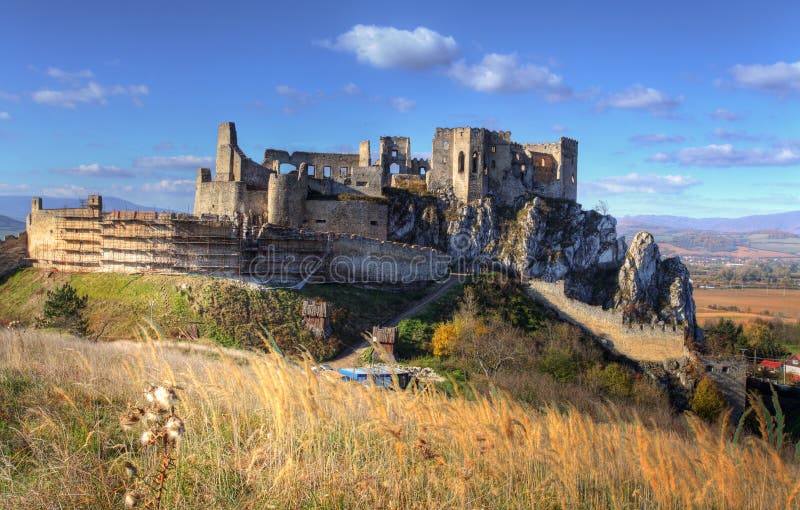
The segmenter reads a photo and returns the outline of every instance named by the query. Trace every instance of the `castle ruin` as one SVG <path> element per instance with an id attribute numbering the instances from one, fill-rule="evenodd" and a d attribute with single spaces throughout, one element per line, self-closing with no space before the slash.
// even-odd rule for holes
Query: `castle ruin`
<path id="1" fill-rule="evenodd" d="M 450 194 L 462 203 L 492 197 L 504 206 L 534 195 L 575 200 L 577 187 L 577 141 L 565 138 L 546 144 L 522 144 L 511 141 L 511 133 L 471 127 L 435 130 L 431 159 L 412 158 L 409 137 L 381 136 L 378 158 L 372 162 L 369 141 L 361 141 L 358 154 L 300 152 L 266 149 L 260 165 L 246 156 L 239 146 L 234 123 L 219 124 L 214 176 L 208 167 L 198 170 L 193 214 L 161 213 L 130 211 L 103 211 L 101 196 L 91 195 L 83 208 L 44 209 L 40 198 L 35 198 L 27 222 L 29 253 L 36 266 L 74 272 L 108 271 L 129 272 L 197 273 L 264 280 L 266 274 L 271 282 L 334 281 L 357 283 L 409 283 L 439 279 L 447 273 L 448 259 L 435 249 L 388 241 L 388 201 L 383 190 L 405 181 L 424 181 L 428 192 Z"/>

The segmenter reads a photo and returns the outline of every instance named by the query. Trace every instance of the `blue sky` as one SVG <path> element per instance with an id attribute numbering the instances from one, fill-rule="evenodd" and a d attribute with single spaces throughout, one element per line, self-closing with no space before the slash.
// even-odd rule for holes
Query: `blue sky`
<path id="1" fill-rule="evenodd" d="M 78 197 L 97 192 L 149 205 L 189 210 L 198 166 L 212 166 L 218 122 L 235 120 L 242 150 L 259 162 L 266 147 L 323 151 L 356 151 L 359 141 L 386 135 L 410 135 L 414 153 L 428 156 L 434 128 L 470 125 L 512 131 L 514 141 L 544 141 L 566 136 L 579 139 L 579 200 L 588 209 L 603 199 L 616 216 L 647 213 L 729 217 L 800 209 L 800 2 L 707 2 L 549 2 L 461 3 L 451 8 L 437 2 L 322 2 L 50 2 L 4 2 L 0 67 L 0 195 L 35 194 Z"/>

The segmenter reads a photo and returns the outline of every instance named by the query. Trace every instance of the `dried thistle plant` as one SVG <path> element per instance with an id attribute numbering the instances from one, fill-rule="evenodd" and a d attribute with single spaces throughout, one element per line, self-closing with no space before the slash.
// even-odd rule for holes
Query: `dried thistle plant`
<path id="1" fill-rule="evenodd" d="M 138 441 L 142 458 L 142 470 L 129 460 L 124 463 L 125 477 L 125 492 L 124 503 L 126 508 L 160 509 L 166 481 L 170 470 L 175 465 L 175 456 L 185 431 L 184 421 L 176 413 L 176 406 L 179 401 L 177 394 L 179 387 L 166 385 L 150 385 L 144 392 L 144 402 L 142 407 L 129 405 L 127 409 L 120 417 L 119 421 L 122 428 L 127 431 L 136 430 L 139 434 Z"/>

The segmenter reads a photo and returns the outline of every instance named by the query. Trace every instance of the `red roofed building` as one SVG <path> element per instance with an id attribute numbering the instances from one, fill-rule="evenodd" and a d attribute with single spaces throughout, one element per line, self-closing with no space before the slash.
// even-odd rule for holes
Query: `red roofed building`
<path id="1" fill-rule="evenodd" d="M 788 380 L 792 380 L 794 382 L 795 379 L 800 379 L 800 354 L 795 354 L 789 358 L 788 358 L 784 364 L 784 368 Z"/>

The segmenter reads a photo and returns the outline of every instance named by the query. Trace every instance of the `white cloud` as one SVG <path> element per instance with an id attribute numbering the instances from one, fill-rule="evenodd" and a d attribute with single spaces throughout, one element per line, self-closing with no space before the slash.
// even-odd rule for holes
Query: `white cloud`
<path id="1" fill-rule="evenodd" d="M 608 177 L 584 183 L 583 192 L 593 195 L 624 194 L 632 193 L 641 194 L 678 194 L 693 186 L 700 184 L 700 182 L 688 175 L 664 175 L 631 173 L 626 175 Z"/>
<path id="2" fill-rule="evenodd" d="M 416 106 L 416 101 L 403 97 L 395 97 L 388 100 L 392 108 L 400 112 L 406 112 L 412 109 Z"/>
<path id="3" fill-rule="evenodd" d="M 25 184 L 14 184 L 0 183 L 0 194 L 12 194 L 26 191 L 30 189 L 30 186 Z"/>
<path id="4" fill-rule="evenodd" d="M 172 150 L 175 148 L 175 144 L 171 142 L 165 141 L 161 142 L 160 142 L 153 147 L 154 151 L 167 151 Z"/>
<path id="5" fill-rule="evenodd" d="M 352 82 L 349 82 L 342 87 L 342 90 L 345 94 L 350 95 L 357 95 L 361 93 L 361 90 L 359 86 Z"/>
<path id="6" fill-rule="evenodd" d="M 0 91 L 0 100 L 5 101 L 13 102 L 19 100 L 19 95 L 2 91 Z"/>
<path id="7" fill-rule="evenodd" d="M 285 85 L 279 85 L 275 87 L 275 92 L 281 96 L 287 98 L 288 104 L 283 109 L 284 113 L 290 115 L 295 113 L 303 107 L 318 102 L 325 96 L 320 92 L 313 94 Z"/>
<path id="8" fill-rule="evenodd" d="M 95 104 L 103 106 L 108 105 L 108 98 L 114 96 L 129 96 L 135 101 L 149 93 L 148 87 L 144 85 L 118 86 L 105 87 L 93 81 L 91 81 L 83 87 L 61 90 L 42 89 L 32 93 L 32 98 L 36 103 L 73 109 L 79 104 Z"/>
<path id="9" fill-rule="evenodd" d="M 563 133 L 567 131 L 567 129 L 566 127 L 562 125 L 557 124 L 552 126 L 551 125 L 551 130 L 558 133 Z"/>
<path id="10" fill-rule="evenodd" d="M 601 108 L 610 108 L 648 111 L 654 114 L 664 116 L 668 116 L 683 100 L 682 96 L 674 97 L 656 89 L 636 84 L 620 92 L 607 95 L 598 105 Z"/>
<path id="11" fill-rule="evenodd" d="M 484 56 L 481 63 L 470 66 L 461 61 L 454 63 L 449 70 L 449 75 L 456 81 L 479 92 L 496 93 L 519 93 L 534 90 L 539 90 L 551 93 L 554 98 L 569 94 L 570 90 L 564 83 L 560 76 L 551 72 L 548 68 L 531 64 L 519 64 L 515 54 L 498 54 L 492 53 Z"/>
<path id="12" fill-rule="evenodd" d="M 330 48 L 355 54 L 358 61 L 380 68 L 393 68 L 422 69 L 451 63 L 459 54 L 458 45 L 452 37 L 443 35 L 424 27 L 418 27 L 412 31 L 380 26 L 359 24 L 354 26 L 351 30 L 338 36 L 333 42 L 323 40 L 322 45 Z"/>
<path id="13" fill-rule="evenodd" d="M 686 140 L 684 137 L 679 135 L 669 135 L 662 133 L 656 134 L 645 134 L 632 136 L 629 140 L 632 142 L 640 144 L 674 143 L 680 143 Z"/>
<path id="14" fill-rule="evenodd" d="M 727 70 L 733 79 L 734 85 L 743 88 L 775 94 L 782 98 L 791 95 L 800 94 L 800 61 L 792 63 L 780 62 L 764 65 L 736 65 Z"/>
<path id="15" fill-rule="evenodd" d="M 738 130 L 734 131 L 721 128 L 716 128 L 712 131 L 712 135 L 718 138 L 730 141 L 753 141 L 762 139 L 762 136 L 750 134 L 743 130 Z"/>
<path id="16" fill-rule="evenodd" d="M 158 169 L 195 169 L 201 167 L 211 167 L 214 163 L 214 158 L 209 156 L 183 155 L 178 155 L 174 156 L 149 156 L 136 158 L 132 165 L 137 168 Z"/>
<path id="17" fill-rule="evenodd" d="M 738 113 L 724 109 L 720 108 L 708 114 L 712 119 L 716 120 L 733 121 L 738 120 L 742 117 Z"/>
<path id="18" fill-rule="evenodd" d="M 12 117 L 9 113 L 4 111 L 0 111 L 0 120 L 11 120 L 12 118 Z"/>
<path id="19" fill-rule="evenodd" d="M 758 167 L 795 165 L 800 164 L 800 140 L 787 140 L 776 143 L 772 148 L 765 149 L 761 148 L 736 149 L 732 144 L 714 144 L 698 147 L 689 147 L 669 154 L 659 153 L 649 159 L 653 161 L 675 163 L 682 166 L 711 167 Z"/>
<path id="20" fill-rule="evenodd" d="M 94 73 L 90 70 L 87 69 L 73 72 L 69 72 L 55 67 L 50 67 L 46 70 L 46 74 L 51 77 L 67 82 L 75 82 L 84 79 L 89 79 L 94 77 Z"/>
<path id="21" fill-rule="evenodd" d="M 155 182 L 146 183 L 141 186 L 141 190 L 145 192 L 166 192 L 171 193 L 182 192 L 189 192 L 194 190 L 195 186 L 195 180 L 189 179 L 180 179 L 178 180 L 163 180 Z"/>
<path id="22" fill-rule="evenodd" d="M 95 163 L 91 164 L 82 164 L 77 167 L 71 168 L 55 169 L 54 172 L 56 173 L 80 176 L 89 177 L 114 178 L 115 177 L 133 177 L 134 173 L 116 166 L 110 165 L 108 166 Z"/>
<path id="23" fill-rule="evenodd" d="M 86 187 L 69 184 L 47 187 L 42 188 L 41 194 L 56 197 L 67 197 L 69 198 L 79 196 L 84 197 L 90 194 L 90 190 Z"/>

